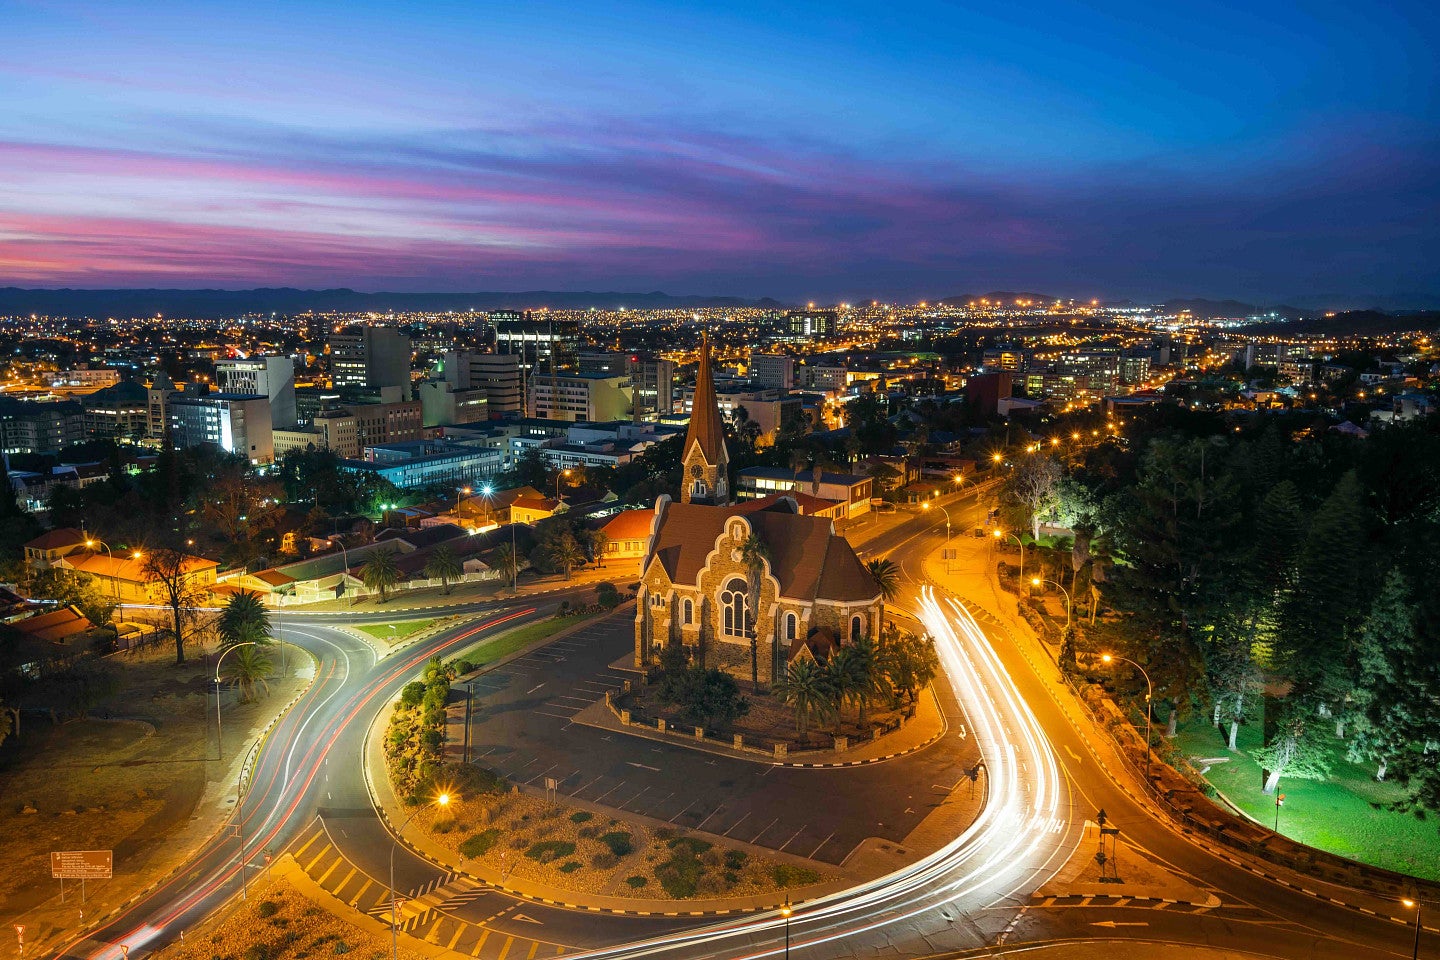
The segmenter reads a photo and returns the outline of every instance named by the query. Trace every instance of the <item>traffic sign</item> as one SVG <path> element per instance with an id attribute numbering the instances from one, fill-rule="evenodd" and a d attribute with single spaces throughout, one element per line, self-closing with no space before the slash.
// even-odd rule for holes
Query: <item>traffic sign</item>
<path id="1" fill-rule="evenodd" d="M 51 855 L 52 877 L 62 879 L 110 879 L 113 874 L 113 852 L 109 850 L 101 851 L 53 851 Z"/>

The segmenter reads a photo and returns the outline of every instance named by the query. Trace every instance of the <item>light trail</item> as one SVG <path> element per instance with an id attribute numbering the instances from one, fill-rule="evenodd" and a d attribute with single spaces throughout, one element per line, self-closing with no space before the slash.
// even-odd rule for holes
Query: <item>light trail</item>
<path id="1" fill-rule="evenodd" d="M 906 922 L 949 923 L 943 907 L 974 911 L 1030 884 L 1060 854 L 1069 855 L 1070 825 L 1068 793 L 1055 756 L 1033 712 L 1014 685 L 978 624 L 965 608 L 954 600 L 939 601 L 926 586 L 920 600 L 920 619 L 935 639 L 937 652 L 963 710 L 986 767 L 987 797 L 979 816 L 961 835 L 934 853 L 888 875 L 795 907 L 789 920 L 791 951 L 848 941 Z M 588 958 L 719 955 L 745 960 L 782 954 L 785 918 L 776 910 L 742 920 L 575 955 Z"/>

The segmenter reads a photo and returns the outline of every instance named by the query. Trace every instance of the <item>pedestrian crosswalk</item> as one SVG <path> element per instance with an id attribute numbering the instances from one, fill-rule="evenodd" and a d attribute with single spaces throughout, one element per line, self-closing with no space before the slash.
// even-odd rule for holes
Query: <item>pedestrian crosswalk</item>
<path id="1" fill-rule="evenodd" d="M 519 936 L 504 930 L 505 919 L 521 904 L 508 895 L 500 894 L 476 880 L 454 873 L 439 873 L 419 886 L 396 891 L 393 920 L 398 931 L 460 955 L 492 960 L 532 960 L 563 955 L 578 949 L 534 936 Z M 338 900 L 388 926 L 392 923 L 392 904 L 389 883 L 370 876 L 344 856 L 320 818 L 292 844 L 289 851 L 308 876 Z"/>

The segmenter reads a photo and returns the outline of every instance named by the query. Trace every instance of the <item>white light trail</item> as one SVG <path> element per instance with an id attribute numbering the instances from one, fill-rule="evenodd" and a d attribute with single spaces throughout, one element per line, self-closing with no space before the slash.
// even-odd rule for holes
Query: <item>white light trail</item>
<path id="1" fill-rule="evenodd" d="M 1059 854 L 1068 853 L 1068 797 L 1056 758 L 1033 712 L 1015 687 L 979 625 L 962 605 L 952 600 L 938 601 L 928 586 L 922 592 L 919 617 L 933 637 L 946 674 L 968 719 L 969 730 L 986 765 L 987 799 L 976 820 L 961 835 L 931 855 L 888 875 L 797 906 L 789 920 L 792 952 L 854 938 L 934 912 L 949 904 L 973 911 L 1025 886 Z M 776 955 L 784 951 L 779 939 L 786 921 L 776 910 L 742 920 L 576 955 L 589 958 L 719 955 L 745 960 Z"/>

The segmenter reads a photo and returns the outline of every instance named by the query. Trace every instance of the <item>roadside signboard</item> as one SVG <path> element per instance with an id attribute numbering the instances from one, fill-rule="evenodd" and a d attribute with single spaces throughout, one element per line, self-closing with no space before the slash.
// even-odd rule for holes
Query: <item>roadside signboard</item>
<path id="1" fill-rule="evenodd" d="M 110 849 L 101 851 L 53 851 L 51 855 L 52 877 L 62 879 L 111 879 L 113 872 L 113 853 Z"/>

